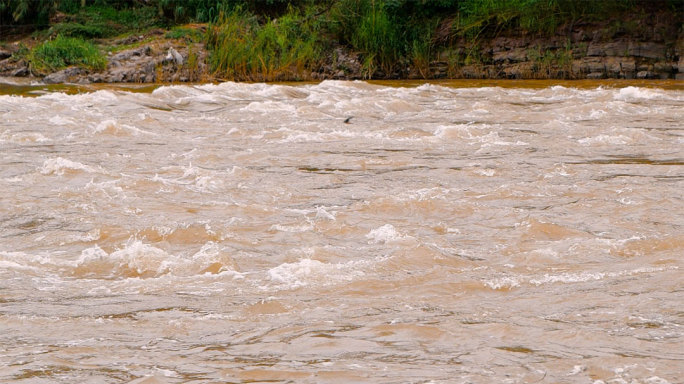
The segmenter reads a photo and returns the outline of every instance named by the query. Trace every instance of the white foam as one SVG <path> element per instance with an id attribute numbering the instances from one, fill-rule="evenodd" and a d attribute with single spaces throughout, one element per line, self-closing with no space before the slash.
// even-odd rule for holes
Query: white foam
<path id="1" fill-rule="evenodd" d="M 314 225 L 310 222 L 306 224 L 296 225 L 286 225 L 276 224 L 271 226 L 269 230 L 274 231 L 279 231 L 283 232 L 296 233 L 307 232 L 313 230 Z"/>
<path id="2" fill-rule="evenodd" d="M 86 277 L 103 278 L 146 278 L 159 277 L 164 275 L 185 276 L 192 276 L 207 273 L 213 273 L 234 272 L 232 266 L 232 259 L 216 244 L 212 242 L 205 243 L 199 251 L 189 256 L 170 254 L 161 249 L 138 240 L 132 240 L 122 248 L 108 254 L 97 245 L 83 250 L 78 260 L 72 265 L 78 272 L 79 268 Z"/>
<path id="3" fill-rule="evenodd" d="M 97 134 L 107 134 L 117 136 L 126 136 L 131 135 L 135 136 L 143 134 L 148 135 L 155 135 L 151 132 L 145 131 L 134 126 L 119 123 L 115 120 L 104 120 L 99 123 L 94 127 L 90 131 L 90 133 Z"/>
<path id="4" fill-rule="evenodd" d="M 344 281 L 350 281 L 365 274 L 360 268 L 362 263 L 348 262 L 350 263 L 325 263 L 309 258 L 305 258 L 293 263 L 284 263 L 268 270 L 268 278 L 272 281 L 290 288 L 296 288 L 313 284 L 325 285 L 338 283 Z"/>
<path id="5" fill-rule="evenodd" d="M 42 134 L 38 132 L 22 132 L 13 134 L 9 134 L 9 131 L 5 130 L 0 136 L 0 142 L 5 141 L 17 143 L 30 142 L 47 142 L 52 140 Z"/>
<path id="6" fill-rule="evenodd" d="M 48 159 L 44 161 L 43 165 L 40 169 L 40 173 L 44 175 L 50 175 L 52 174 L 60 176 L 64 174 L 66 170 L 78 171 L 82 171 L 90 173 L 96 172 L 96 169 L 90 166 L 77 162 L 59 157 L 56 158 Z"/>
<path id="7" fill-rule="evenodd" d="M 529 283 L 537 286 L 552 283 L 570 283 L 585 282 L 595 280 L 601 280 L 607 278 L 613 278 L 636 275 L 639 274 L 660 272 L 668 270 L 678 269 L 678 267 L 645 267 L 631 270 L 627 270 L 614 272 L 584 272 L 574 273 L 546 274 L 540 278 L 529 279 Z"/>
<path id="8" fill-rule="evenodd" d="M 324 207 L 320 206 L 319 206 L 317 207 L 316 208 L 316 218 L 319 219 L 334 221 L 336 220 L 335 213 L 331 213 L 327 211 Z"/>
<path id="9" fill-rule="evenodd" d="M 649 100 L 663 96 L 662 92 L 658 92 L 651 89 L 631 86 L 622 88 L 614 95 L 614 100 L 629 101 L 633 101 L 641 99 Z"/>
<path id="10" fill-rule="evenodd" d="M 369 239 L 369 243 L 386 243 L 398 241 L 403 240 L 409 237 L 401 234 L 397 231 L 393 225 L 389 224 L 386 224 L 378 228 L 371 230 L 366 236 L 367 239 Z"/>
<path id="11" fill-rule="evenodd" d="M 621 135 L 608 135 L 602 134 L 597 136 L 584 138 L 578 140 L 578 143 L 585 146 L 598 145 L 625 145 L 632 142 L 631 138 Z"/>
<path id="12" fill-rule="evenodd" d="M 75 122 L 69 118 L 65 118 L 59 115 L 55 115 L 49 119 L 49 122 L 54 125 L 62 126 L 64 125 L 75 124 Z"/>
<path id="13" fill-rule="evenodd" d="M 521 281 L 521 277 L 511 276 L 507 276 L 505 277 L 497 278 L 484 281 L 484 285 L 490 288 L 495 290 L 506 289 L 511 289 L 520 286 Z"/>

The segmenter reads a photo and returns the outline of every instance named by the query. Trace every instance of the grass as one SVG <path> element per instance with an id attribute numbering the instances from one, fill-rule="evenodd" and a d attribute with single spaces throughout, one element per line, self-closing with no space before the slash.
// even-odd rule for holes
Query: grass
<path id="1" fill-rule="evenodd" d="M 91 43 L 80 38 L 66 37 L 60 35 L 53 40 L 47 41 L 35 47 L 28 55 L 28 60 L 31 66 L 32 71 L 39 73 L 46 73 L 58 70 L 73 65 L 88 69 L 99 70 L 103 69 L 106 65 L 106 59 L 102 53 Z"/>
<path id="2" fill-rule="evenodd" d="M 168 39 L 181 39 L 187 42 L 199 42 L 203 39 L 203 35 L 199 30 L 186 27 L 178 26 L 173 28 L 164 35 Z"/>
<path id="3" fill-rule="evenodd" d="M 55 39 L 28 53 L 35 69 L 46 70 L 72 64 L 97 68 L 98 61 L 95 47 L 85 48 L 87 39 L 107 44 L 103 39 L 145 31 L 153 28 L 175 26 L 166 32 L 165 38 L 189 45 L 205 42 L 210 51 L 209 66 L 214 73 L 224 79 L 261 81 L 306 79 L 309 73 L 320 69 L 330 47 L 341 45 L 360 55 L 365 78 L 401 75 L 410 67 L 416 76 L 431 77 L 430 66 L 441 52 L 449 52 L 439 60 L 447 63 L 449 76 L 455 75 L 464 64 L 491 65 L 491 53 L 483 52 L 484 40 L 506 35 L 548 38 L 563 31 L 576 23 L 606 22 L 612 19 L 608 36 L 634 36 L 642 26 L 634 21 L 622 20 L 620 15 L 623 11 L 669 7 L 675 14 L 682 15 L 682 0 L 612 0 L 590 1 L 561 0 L 255 0 L 247 2 L 236 0 L 87 0 L 85 4 L 80 0 L 0 0 L 0 16 L 12 23 L 33 22 L 57 15 L 62 21 L 34 35 L 37 40 Z M 568 71 L 572 58 L 572 47 L 547 51 L 533 48 L 529 55 L 540 73 L 550 76 Z M 205 33 L 178 24 L 186 22 L 210 22 Z M 120 45 L 109 49 L 114 52 L 127 47 Z M 61 48 L 50 46 L 57 43 L 64 44 Z M 65 54 L 61 64 L 57 57 Z M 195 62 L 191 67 L 198 68 L 200 63 Z M 28 7 L 39 3 L 42 7 Z"/>
<path id="4" fill-rule="evenodd" d="M 160 19 L 156 9 L 150 6 L 134 8 L 126 8 L 118 9 L 110 5 L 91 5 L 81 8 L 76 8 L 74 13 L 67 15 L 63 22 L 53 24 L 48 30 L 38 33 L 37 38 L 53 37 L 60 35 L 68 37 L 78 37 L 86 39 L 95 39 L 112 37 L 127 33 L 143 31 L 153 27 L 164 25 L 164 21 Z"/>
<path id="5" fill-rule="evenodd" d="M 295 78 L 316 68 L 320 64 L 322 43 L 319 24 L 316 18 L 300 15 L 298 10 L 292 8 L 278 19 L 268 20 L 262 24 L 258 23 L 256 17 L 238 8 L 221 16 L 218 22 L 208 28 L 206 41 L 211 51 L 209 62 L 214 73 L 226 79 L 236 80 L 269 81 Z"/>

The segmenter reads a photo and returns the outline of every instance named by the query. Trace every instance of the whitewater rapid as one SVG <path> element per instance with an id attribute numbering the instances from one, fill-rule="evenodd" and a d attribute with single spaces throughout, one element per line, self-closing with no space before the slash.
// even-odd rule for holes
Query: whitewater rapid
<path id="1" fill-rule="evenodd" d="M 0 382 L 212 383 L 216 382 L 407 383 L 680 383 L 683 366 L 682 261 L 684 246 L 684 89 L 677 81 L 658 88 L 639 83 L 535 83 L 534 87 L 470 83 L 395 84 L 329 81 L 300 85 L 231 83 L 158 87 L 149 93 L 112 88 L 70 92 L 43 90 L 0 97 Z"/>

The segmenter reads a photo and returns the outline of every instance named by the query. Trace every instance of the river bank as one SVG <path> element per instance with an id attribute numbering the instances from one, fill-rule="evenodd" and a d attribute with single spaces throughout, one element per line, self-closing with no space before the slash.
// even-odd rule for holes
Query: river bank
<path id="1" fill-rule="evenodd" d="M 618 18 L 610 20 L 585 20 L 581 18 L 558 24 L 551 32 L 533 33 L 527 30 L 511 28 L 494 30 L 482 27 L 482 35 L 454 34 L 454 22 L 447 18 L 433 28 L 427 49 L 423 54 L 396 55 L 392 61 L 382 62 L 366 49 L 332 38 L 325 41 L 315 40 L 316 60 L 269 63 L 250 67 L 244 64 L 229 64 L 240 68 L 218 66 L 216 58 L 220 49 L 235 50 L 216 41 L 225 27 L 216 24 L 196 23 L 165 28 L 150 28 L 138 33 L 110 38 L 88 39 L 104 54 L 104 63 L 98 67 L 78 65 L 37 70 L 28 53 L 41 43 L 35 36 L 23 37 L 0 44 L 0 76 L 30 77 L 48 84 L 67 83 L 165 83 L 235 81 L 303 81 L 373 79 L 667 79 L 684 80 L 684 30 L 678 13 L 664 7 L 647 6 L 618 14 Z M 264 25 L 276 28 L 278 19 L 273 19 Z"/>

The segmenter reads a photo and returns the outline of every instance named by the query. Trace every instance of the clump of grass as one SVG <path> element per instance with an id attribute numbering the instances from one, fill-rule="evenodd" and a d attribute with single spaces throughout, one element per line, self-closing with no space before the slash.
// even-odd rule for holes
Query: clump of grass
<path id="1" fill-rule="evenodd" d="M 199 42 L 202 38 L 202 33 L 196 29 L 184 27 L 175 27 L 168 31 L 165 35 L 166 38 L 171 39 L 182 39 L 188 42 Z"/>
<path id="2" fill-rule="evenodd" d="M 342 43 L 348 44 L 363 55 L 363 67 L 367 77 L 371 77 L 376 68 L 381 70 L 387 74 L 392 72 L 399 58 L 405 54 L 406 46 L 405 35 L 398 20 L 389 12 L 385 1 L 379 0 L 344 0 L 336 3 L 332 8 L 329 15 L 329 27 Z"/>
<path id="3" fill-rule="evenodd" d="M 213 71 L 219 76 L 233 80 L 270 81 L 277 80 L 297 80 L 302 75 L 319 65 L 321 53 L 321 39 L 319 35 L 319 26 L 316 18 L 300 15 L 298 10 L 290 8 L 286 14 L 277 19 L 269 20 L 263 24 L 259 24 L 254 16 L 237 7 L 232 11 L 221 16 L 216 24 L 209 27 L 207 34 L 207 44 L 211 51 L 209 62 Z"/>
<path id="4" fill-rule="evenodd" d="M 102 38 L 107 36 L 111 33 L 111 29 L 106 27 L 104 24 L 90 24 L 84 25 L 80 23 L 70 22 L 56 24 L 51 27 L 48 32 L 49 35 L 54 36 L 61 35 L 67 37 L 80 37 L 88 39 L 97 38 Z"/>
<path id="5" fill-rule="evenodd" d="M 65 37 L 60 35 L 53 40 L 47 41 L 37 46 L 29 53 L 28 57 L 32 70 L 38 73 L 45 73 L 62 69 L 68 66 L 75 65 L 83 68 L 99 70 L 103 69 L 106 65 L 106 59 L 102 53 L 91 43 L 86 41 L 81 38 Z"/>
<path id="6" fill-rule="evenodd" d="M 74 12 L 67 16 L 63 22 L 52 25 L 48 31 L 38 32 L 38 37 L 55 36 L 61 35 L 67 37 L 79 37 L 87 39 L 111 37 L 126 33 L 142 31 L 163 24 L 154 7 L 147 6 L 135 8 L 116 8 L 101 2 L 83 7 L 66 7 L 70 2 L 64 2 L 60 7 Z"/>

